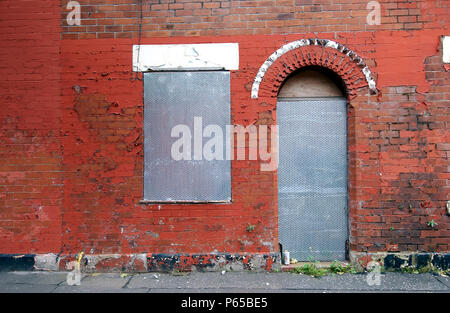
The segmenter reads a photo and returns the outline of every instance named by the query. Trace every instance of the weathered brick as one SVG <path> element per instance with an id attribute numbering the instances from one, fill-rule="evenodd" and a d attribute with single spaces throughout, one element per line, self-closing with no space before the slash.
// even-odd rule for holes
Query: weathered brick
<path id="1" fill-rule="evenodd" d="M 276 173 L 262 173 L 254 161 L 233 161 L 232 180 L 233 203 L 227 204 L 141 204 L 143 171 L 143 95 L 142 74 L 131 72 L 132 44 L 230 42 L 239 42 L 240 70 L 231 72 L 231 112 L 234 123 L 253 123 L 260 119 L 262 111 L 270 113 L 263 122 L 271 124 L 275 118 L 277 92 L 284 80 L 299 68 L 312 65 L 330 68 L 342 78 L 348 91 L 349 209 L 350 245 L 354 251 L 448 250 L 448 220 L 444 209 L 448 196 L 448 103 L 450 95 L 448 73 L 442 63 L 442 51 L 435 48 L 449 17 L 436 3 L 395 1 L 382 4 L 382 25 L 366 26 L 365 3 L 357 4 L 350 1 L 340 4 L 307 0 L 285 1 L 185 1 L 179 2 L 143 1 L 143 25 L 140 29 L 140 8 L 135 2 L 91 1 L 82 6 L 82 26 L 67 26 L 65 7 L 53 1 L 38 1 L 39 5 L 30 6 L 27 1 L 5 0 L 0 3 L 0 24 L 4 30 L 0 43 L 2 79 L 0 149 L 0 206 L 5 209 L 0 214 L 0 253 L 59 253 L 63 247 L 68 254 L 94 250 L 96 254 L 167 253 L 180 252 L 193 253 L 243 251 L 239 241 L 246 235 L 245 227 L 252 217 L 260 220 L 253 243 L 244 252 L 278 252 Z M 262 83 L 258 100 L 250 99 L 251 85 L 258 69 L 270 54 L 287 42 L 312 37 L 333 39 L 357 53 L 369 67 L 381 92 L 377 95 L 369 95 L 363 74 L 355 62 L 333 50 L 317 46 L 304 48 L 280 57 L 267 72 Z M 102 265 L 113 267 L 129 261 L 126 257 L 119 261 L 105 261 Z M 430 229 L 427 223 L 431 215 L 438 223 L 438 230 Z"/>

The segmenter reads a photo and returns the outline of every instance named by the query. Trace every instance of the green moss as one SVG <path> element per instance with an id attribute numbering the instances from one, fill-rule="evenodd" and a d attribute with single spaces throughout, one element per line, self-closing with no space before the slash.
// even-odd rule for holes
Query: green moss
<path id="1" fill-rule="evenodd" d="M 342 265 L 339 261 L 335 261 L 327 268 L 320 268 L 314 263 L 307 263 L 301 266 L 296 268 L 291 271 L 292 272 L 299 274 L 299 273 L 315 277 L 321 277 L 329 274 L 334 275 L 336 274 L 341 275 L 346 273 L 350 273 L 355 274 L 357 273 L 355 269 L 350 265 Z"/>
<path id="2" fill-rule="evenodd" d="M 450 269 L 444 270 L 437 268 L 430 264 L 427 265 L 419 268 L 412 266 L 408 266 L 401 269 L 400 272 L 404 273 L 413 274 L 433 273 L 439 275 L 449 275 L 450 273 Z"/>
<path id="3" fill-rule="evenodd" d="M 420 272 L 414 267 L 408 266 L 401 269 L 402 274 L 403 273 L 413 274 L 417 274 Z"/>

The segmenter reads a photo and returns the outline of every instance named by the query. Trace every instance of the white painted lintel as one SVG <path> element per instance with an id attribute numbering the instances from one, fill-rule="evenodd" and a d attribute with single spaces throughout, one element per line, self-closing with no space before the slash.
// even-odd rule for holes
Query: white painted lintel
<path id="1" fill-rule="evenodd" d="M 137 72 L 154 71 L 171 71 L 178 70 L 182 71 L 191 70 L 238 70 L 239 66 L 239 50 L 238 43 L 207 43 L 205 44 L 180 44 L 158 45 L 133 45 L 133 71 Z"/>

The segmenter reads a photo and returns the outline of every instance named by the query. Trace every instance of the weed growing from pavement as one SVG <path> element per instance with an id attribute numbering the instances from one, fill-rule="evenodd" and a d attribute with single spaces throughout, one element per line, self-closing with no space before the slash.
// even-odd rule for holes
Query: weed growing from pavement
<path id="1" fill-rule="evenodd" d="M 294 269 L 293 272 L 301 274 L 309 275 L 310 276 L 319 277 L 323 276 L 327 274 L 327 269 L 323 268 L 319 268 L 313 263 L 308 263 L 300 267 Z"/>
<path id="2" fill-rule="evenodd" d="M 318 267 L 319 262 L 314 260 L 312 247 L 309 247 L 310 254 L 309 258 L 310 262 L 303 265 L 299 267 L 293 269 L 292 272 L 299 273 L 315 277 L 320 277 L 325 275 L 330 274 L 334 276 L 336 274 L 341 275 L 346 273 L 350 273 L 355 274 L 357 273 L 356 269 L 349 264 L 348 265 L 344 265 L 338 261 L 334 260 L 328 268 L 324 267 Z"/>
<path id="3" fill-rule="evenodd" d="M 342 274 L 349 273 L 356 274 L 357 272 L 350 264 L 346 265 L 344 265 L 337 261 L 335 261 L 330 265 L 329 270 L 331 274 L 332 272 L 332 275 L 337 274 L 341 275 Z"/>
<path id="4" fill-rule="evenodd" d="M 358 274 L 357 270 L 349 264 L 345 265 L 335 260 L 328 268 L 320 268 L 317 266 L 318 262 L 311 263 L 307 263 L 299 267 L 290 270 L 290 272 L 298 274 L 302 274 L 311 276 L 316 277 L 321 277 L 330 274 L 334 276 L 336 274 L 340 275 L 348 273 L 353 274 Z M 382 267 L 380 270 L 381 273 L 392 272 L 398 272 L 410 274 L 419 274 L 430 273 L 435 275 L 446 276 L 450 276 L 450 269 L 445 270 L 437 268 L 431 265 L 428 265 L 423 267 L 417 268 L 413 266 L 409 266 L 398 269 L 391 269 L 387 270 Z"/>
<path id="5" fill-rule="evenodd" d="M 355 274 L 358 272 L 350 265 L 344 265 L 338 261 L 334 261 L 329 267 L 325 268 L 321 268 L 317 266 L 317 262 L 311 263 L 307 263 L 303 265 L 292 270 L 294 273 L 307 275 L 315 277 L 321 277 L 330 274 L 334 276 L 336 274 L 341 275 L 347 273 Z"/>

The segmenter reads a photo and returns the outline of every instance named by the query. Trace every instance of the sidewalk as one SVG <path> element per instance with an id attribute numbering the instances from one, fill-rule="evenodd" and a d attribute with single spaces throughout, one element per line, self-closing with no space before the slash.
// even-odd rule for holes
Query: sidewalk
<path id="1" fill-rule="evenodd" d="M 332 275 L 316 278 L 304 275 L 284 272 L 277 273 L 255 272 L 228 272 L 224 274 L 219 272 L 170 274 L 155 273 L 135 274 L 106 273 L 90 274 L 83 274 L 80 286 L 69 286 L 66 281 L 67 273 L 61 272 L 0 272 L 0 293 L 64 293 L 95 292 L 144 293 L 151 292 L 174 293 L 211 293 L 220 292 L 243 293 L 280 292 L 285 293 L 300 292 L 423 292 L 450 293 L 450 276 L 440 276 L 429 273 L 423 274 L 389 273 L 381 274 L 381 284 L 370 286 L 367 282 L 367 274 L 354 274 Z"/>

